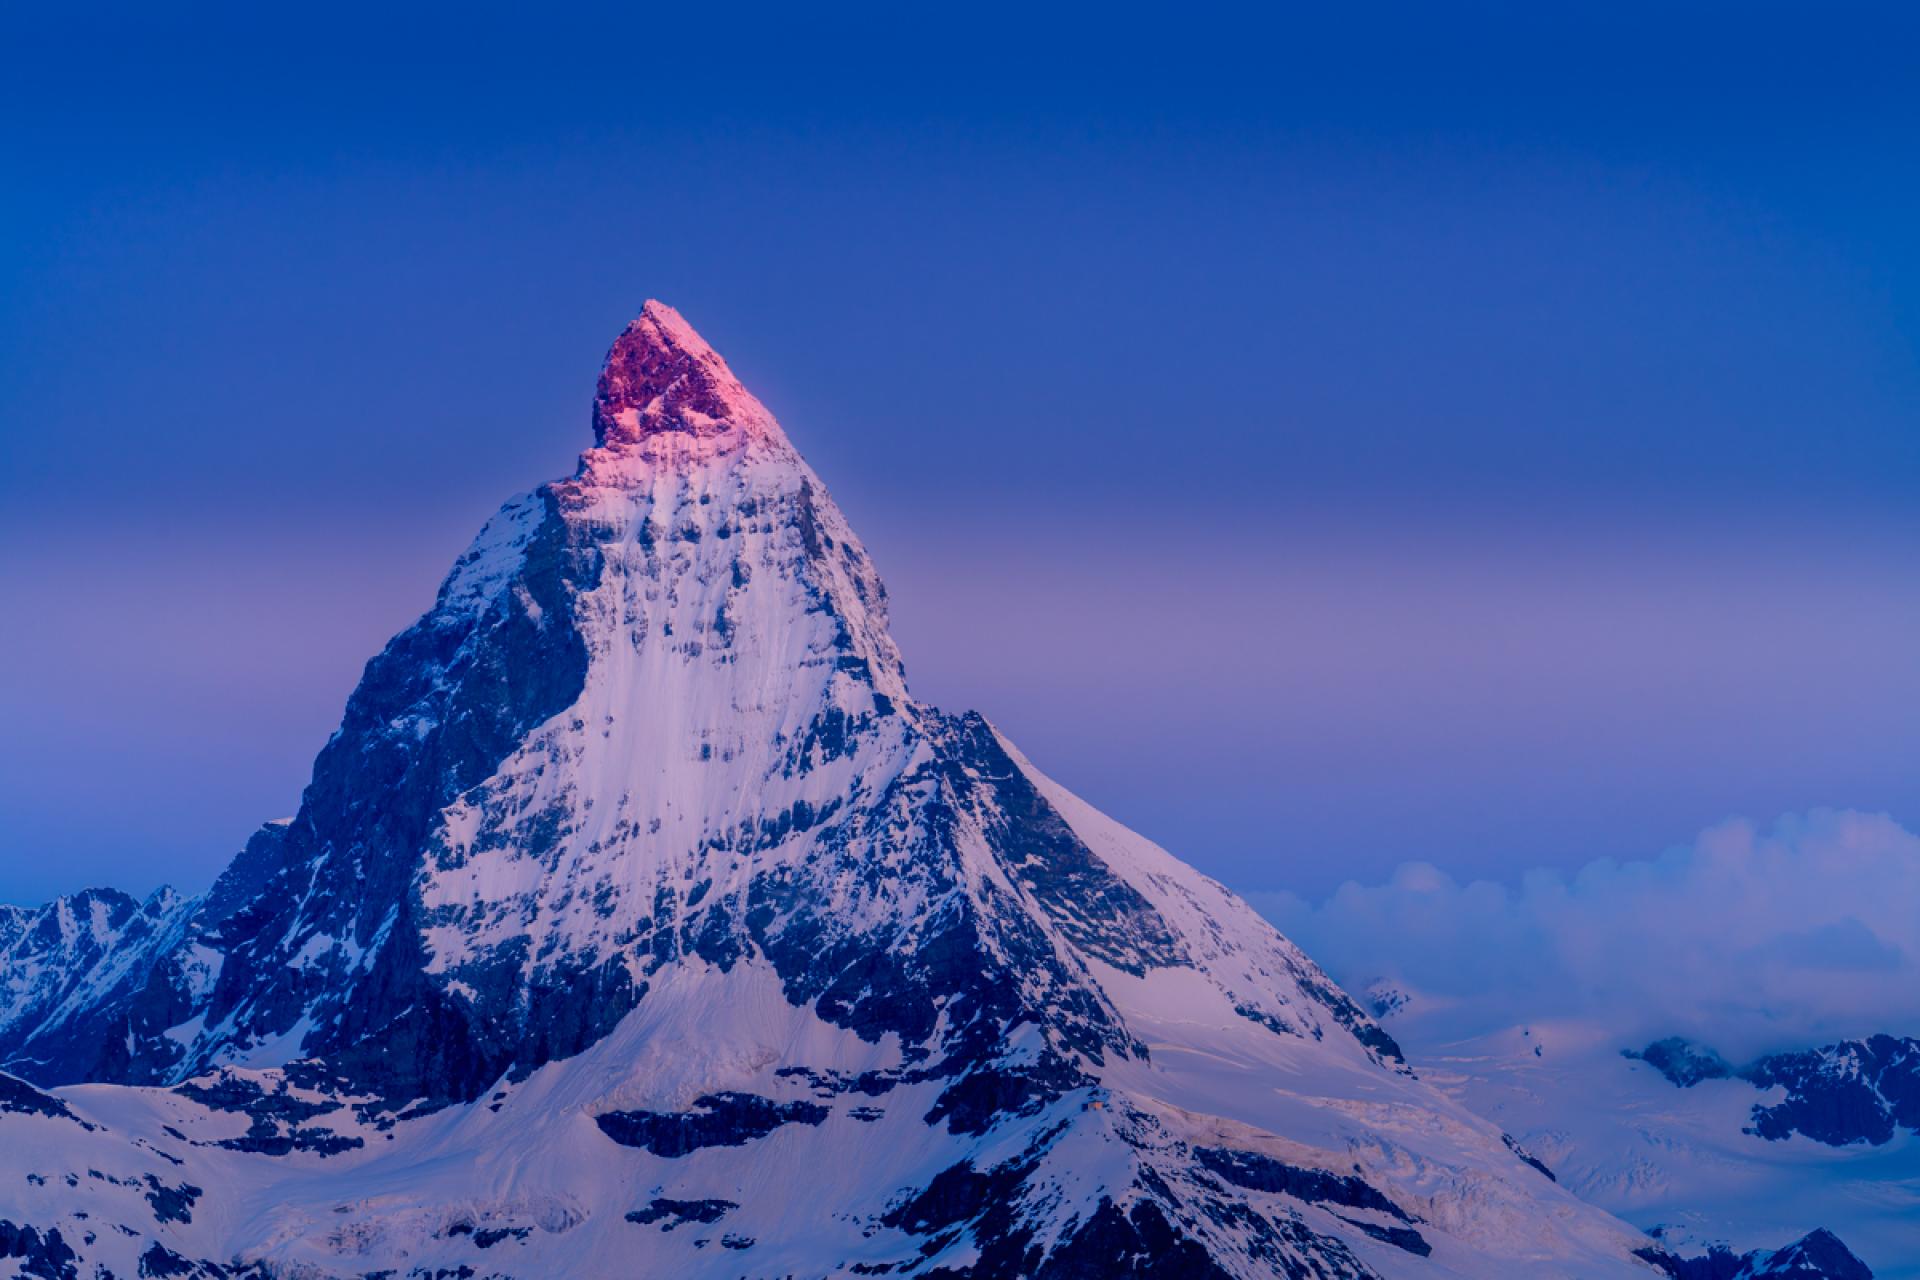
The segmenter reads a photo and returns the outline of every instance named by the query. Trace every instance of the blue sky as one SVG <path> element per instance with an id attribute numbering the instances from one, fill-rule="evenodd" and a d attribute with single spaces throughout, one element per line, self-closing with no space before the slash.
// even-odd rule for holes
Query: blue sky
<path id="1" fill-rule="evenodd" d="M 888 577 L 915 687 L 941 704 L 982 708 L 1063 781 L 1238 889 L 1312 895 L 1422 859 L 1462 878 L 1654 854 L 1725 818 L 1835 806 L 1918 814 L 1920 558 L 1920 166 L 1915 17 L 1895 6 L 1617 6 L 1373 8 L 1351 18 L 1283 9 L 667 10 L 574 8 L 564 18 L 472 5 L 291 15 L 209 5 L 186 17 L 99 6 L 6 17 L 0 73 L 0 584 L 11 604 L 0 657 L 0 898 L 31 900 L 86 882 L 203 885 L 259 819 L 289 812 L 362 662 L 429 602 L 439 574 L 501 498 L 572 467 L 600 354 L 648 295 L 670 300 L 730 358 L 828 480 Z"/>

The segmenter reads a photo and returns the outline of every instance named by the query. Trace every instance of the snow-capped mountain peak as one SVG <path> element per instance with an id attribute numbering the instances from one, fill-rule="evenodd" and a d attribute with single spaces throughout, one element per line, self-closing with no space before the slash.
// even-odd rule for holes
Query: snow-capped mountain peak
<path id="1" fill-rule="evenodd" d="M 978 714 L 950 714 L 910 696 L 877 573 L 824 486 L 726 364 L 671 308 L 651 302 L 611 351 L 594 400 L 595 441 L 574 474 L 508 502 L 453 567 L 430 610 L 370 661 L 291 821 L 263 829 L 205 897 L 166 916 L 167 938 L 112 968 L 127 975 L 65 1026 L 61 1078 L 0 1050 L 36 1083 L 107 1080 L 49 1095 L 0 1089 L 0 1249 L 32 1236 L 124 1274 L 316 1276 L 832 1275 L 1270 1277 L 1649 1276 L 1644 1238 L 1573 1198 L 1492 1126 L 1414 1076 L 1393 1040 L 1307 957 L 1234 895 L 1053 783 Z M 89 1222 L 141 1223 L 109 1237 Z"/>
<path id="2" fill-rule="evenodd" d="M 602 445 L 634 444 L 655 433 L 678 432 L 710 437 L 730 431 L 778 431 L 770 414 L 737 378 L 724 361 L 672 306 L 650 299 L 640 314 L 612 345 L 600 375 L 594 402 L 593 423 L 597 442 Z"/>

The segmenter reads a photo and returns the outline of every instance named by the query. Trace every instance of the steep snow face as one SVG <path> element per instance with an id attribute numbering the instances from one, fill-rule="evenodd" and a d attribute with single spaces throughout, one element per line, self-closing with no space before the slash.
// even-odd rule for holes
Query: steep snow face
<path id="1" fill-rule="evenodd" d="M 172 974 L 194 947 L 205 980 L 189 994 L 120 1014 L 131 1041 L 175 1048 L 91 1073 L 174 1088 L 82 1087 L 1 1122 L 32 1138 L 1 1156 L 0 1214 L 72 1249 L 91 1231 L 60 1187 L 92 1168 L 114 1179 L 88 1193 L 134 1215 L 152 1179 L 185 1179 L 207 1198 L 190 1223 L 149 1214 L 117 1250 L 158 1246 L 183 1267 L 254 1266 L 268 1274 L 729 1275 L 827 1274 L 1301 1276 L 1650 1275 L 1636 1235 L 1529 1168 L 1499 1131 L 1412 1077 L 1392 1040 L 1309 960 L 1232 895 L 1050 782 L 978 715 L 948 715 L 910 698 L 873 566 L 817 478 L 725 364 L 672 310 L 652 303 L 612 350 L 593 405 L 596 441 L 572 477 L 509 502 L 454 567 L 430 612 L 371 661 L 293 819 L 253 861 L 235 864 L 151 972 Z"/>
<path id="2" fill-rule="evenodd" d="M 814 825 L 889 788 L 915 753 L 918 717 L 907 704 L 899 658 L 884 627 L 884 593 L 865 555 L 814 478 L 770 424 L 760 432 L 682 437 L 656 435 L 591 451 L 576 478 L 545 491 L 577 566 L 562 617 L 548 618 L 517 581 L 501 582 L 497 599 L 541 627 L 568 628 L 580 637 L 587 664 L 578 697 L 500 762 L 492 777 L 442 810 L 419 884 L 430 971 L 481 981 L 504 947 L 526 940 L 534 957 L 625 957 L 627 979 L 640 983 L 655 951 L 633 945 L 667 915 L 678 918 L 707 898 L 738 902 L 752 878 L 804 845 Z M 724 922 L 726 935 L 746 935 L 743 907 Z"/>

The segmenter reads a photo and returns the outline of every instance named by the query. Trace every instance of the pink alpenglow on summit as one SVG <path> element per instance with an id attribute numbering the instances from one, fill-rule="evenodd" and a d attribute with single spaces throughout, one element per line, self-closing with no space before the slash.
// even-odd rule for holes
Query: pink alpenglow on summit
<path id="1" fill-rule="evenodd" d="M 593 420 L 597 442 L 603 446 L 634 443 L 661 432 L 681 432 L 699 436 L 719 434 L 735 427 L 763 426 L 771 421 L 768 411 L 736 378 L 722 357 L 670 306 L 651 299 L 611 347 L 597 384 Z"/>

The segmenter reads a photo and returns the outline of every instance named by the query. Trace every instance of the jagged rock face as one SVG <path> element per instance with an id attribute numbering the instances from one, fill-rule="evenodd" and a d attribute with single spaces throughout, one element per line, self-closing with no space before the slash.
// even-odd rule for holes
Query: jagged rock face
<path id="1" fill-rule="evenodd" d="M 1753 1250 L 1741 1255 L 1719 1246 L 1699 1256 L 1682 1257 L 1651 1247 L 1642 1255 L 1675 1280 L 1873 1280 L 1873 1273 L 1836 1237 L 1826 1230 L 1817 1230 L 1778 1250 Z"/>
<path id="2" fill-rule="evenodd" d="M 97 1080 L 152 1084 L 177 1078 L 195 1065 L 187 1053 L 202 1022 L 229 951 L 248 937 L 272 901 L 273 880 L 282 874 L 287 823 L 275 822 L 261 828 L 205 895 L 191 900 L 163 888 L 141 904 L 113 890 L 91 890 L 57 900 L 32 913 L 0 906 L 0 929 L 8 977 L 0 1007 L 0 1068 L 45 1085 Z"/>
<path id="3" fill-rule="evenodd" d="M 1876 1034 L 1863 1040 L 1844 1041 L 1814 1049 L 1767 1055 L 1736 1069 L 1713 1050 L 1675 1037 L 1658 1041 L 1639 1051 L 1625 1051 L 1624 1056 L 1645 1061 L 1678 1087 L 1689 1088 L 1707 1079 L 1741 1080 L 1757 1089 L 1785 1091 L 1778 1101 L 1755 1102 L 1747 1132 L 1775 1142 L 1798 1134 L 1829 1146 L 1886 1145 L 1902 1129 L 1920 1132 L 1920 1040 Z"/>
<path id="4" fill-rule="evenodd" d="M 92 1213 L 133 1221 L 150 1178 L 190 1183 L 223 1210 L 180 1224 L 149 1215 L 131 1237 L 92 1247 L 103 1265 L 136 1270 L 148 1244 L 189 1266 L 279 1274 L 542 1275 L 1343 1276 L 1648 1273 L 1626 1228 L 1576 1202 L 1480 1122 L 1412 1078 L 1391 1039 L 1308 960 L 1231 894 L 1058 788 L 977 715 L 948 715 L 910 697 L 875 570 L 818 479 L 721 359 L 671 310 L 652 303 L 611 352 L 593 407 L 596 441 L 573 476 L 507 503 L 453 569 L 430 612 L 371 661 L 293 819 L 253 845 L 206 898 L 169 916 L 179 940 L 138 951 L 128 991 L 97 1006 L 128 1052 L 94 1054 L 86 1079 L 176 1084 L 172 1091 L 73 1090 L 74 1115 L 4 1114 L 25 1181 L 0 1168 L 0 1214 L 76 1250 Z"/>
<path id="5" fill-rule="evenodd" d="M 669 307 L 651 302 L 611 347 L 596 387 L 593 421 L 596 441 L 601 446 L 638 443 L 648 435 L 667 432 L 717 436 L 744 429 L 762 434 L 778 434 L 771 416 L 740 383 L 722 359 Z"/>
<path id="6" fill-rule="evenodd" d="M 1783 1088 L 1787 1096 L 1781 1103 L 1755 1105 L 1752 1131 L 1765 1139 L 1781 1140 L 1797 1132 L 1829 1145 L 1867 1144 L 1884 1145 L 1901 1129 L 1920 1133 L 1920 1041 L 1878 1034 L 1863 1041 L 1845 1041 L 1819 1049 L 1764 1057 L 1742 1072 L 1742 1077 L 1761 1089 Z"/>
<path id="7" fill-rule="evenodd" d="M 0 1067 L 48 1084 L 121 1075 L 129 1052 L 124 1035 L 127 1011 L 141 999 L 155 963 L 179 947 L 195 905 L 164 889 L 142 903 L 114 890 L 89 890 L 52 901 L 34 912 L 0 905 Z"/>

